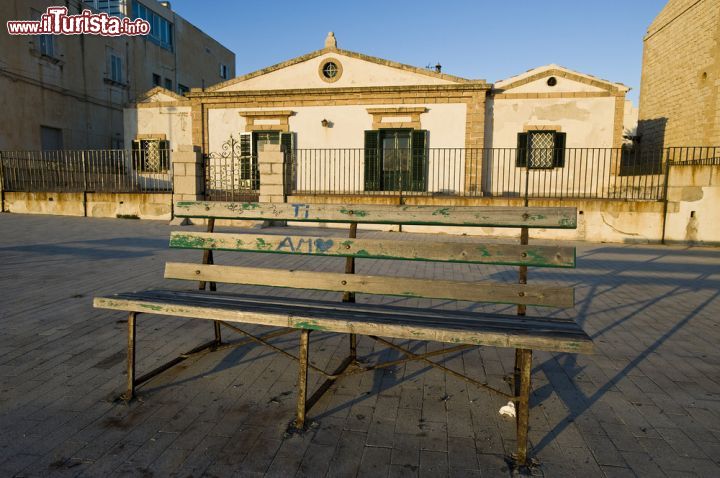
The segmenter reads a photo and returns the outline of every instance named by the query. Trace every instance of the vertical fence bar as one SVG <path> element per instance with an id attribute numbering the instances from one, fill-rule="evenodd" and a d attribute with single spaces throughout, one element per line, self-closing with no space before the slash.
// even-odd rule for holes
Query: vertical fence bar
<path id="1" fill-rule="evenodd" d="M 662 232 L 661 233 L 661 244 L 665 245 L 666 233 L 667 210 L 668 206 L 668 193 L 669 175 L 672 162 L 668 157 L 664 163 L 665 167 L 664 174 L 663 203 Z"/>
<path id="2" fill-rule="evenodd" d="M 5 162 L 4 155 L 2 151 L 0 151 L 0 212 L 5 212 L 4 206 L 5 200 L 5 192 L 6 188 L 5 179 L 6 175 L 5 168 Z"/>

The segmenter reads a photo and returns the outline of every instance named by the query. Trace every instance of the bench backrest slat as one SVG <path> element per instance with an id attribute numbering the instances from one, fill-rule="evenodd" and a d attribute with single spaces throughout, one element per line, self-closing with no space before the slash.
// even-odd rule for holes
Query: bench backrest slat
<path id="1" fill-rule="evenodd" d="M 570 229 L 576 228 L 577 222 L 576 207 L 497 207 L 451 206 L 375 205 L 360 204 L 356 205 L 271 203 L 255 203 L 198 201 L 186 202 L 180 201 L 174 205 L 174 214 L 179 217 L 261 220 L 279 220 L 309 222 L 349 222 L 377 224 L 430 225 L 485 227 L 516 227 Z"/>
<path id="2" fill-rule="evenodd" d="M 231 266 L 207 265 L 171 262 L 166 264 L 165 278 L 187 280 L 319 290 L 413 297 L 417 297 L 497 303 L 520 304 L 555 307 L 572 307 L 574 303 L 574 292 L 572 288 L 562 287 L 535 286 L 490 282 L 473 282 L 421 279 L 402 277 L 374 276 L 325 272 L 314 272 Z"/>
<path id="3" fill-rule="evenodd" d="M 318 236 L 272 235 L 265 234 L 180 232 L 171 233 L 170 247 L 190 249 L 207 249 L 269 253 L 301 254 L 363 258 L 494 264 L 507 265 L 520 265 L 570 268 L 575 266 L 575 247 L 568 247 L 533 245 L 521 245 L 467 242 L 413 241 L 379 239 L 358 239 Z"/>

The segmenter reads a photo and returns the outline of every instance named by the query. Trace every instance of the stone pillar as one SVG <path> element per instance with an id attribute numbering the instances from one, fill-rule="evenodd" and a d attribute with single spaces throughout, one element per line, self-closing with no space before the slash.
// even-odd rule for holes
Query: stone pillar
<path id="1" fill-rule="evenodd" d="M 205 191 L 202 157 L 200 150 L 192 145 L 180 145 L 171 150 L 171 158 L 173 174 L 173 193 L 172 198 L 173 204 L 179 201 L 192 201 L 203 200 Z M 187 218 L 181 219 L 172 217 L 170 225 L 183 225 L 191 223 Z"/>
<path id="2" fill-rule="evenodd" d="M 284 178 L 284 154 L 281 150 L 280 145 L 265 145 L 258 153 L 258 165 L 260 177 L 259 202 L 268 203 L 281 203 L 286 202 L 286 194 Z"/>
<path id="3" fill-rule="evenodd" d="M 173 202 L 182 201 L 194 201 L 204 199 L 204 194 L 205 190 L 202 157 L 198 148 L 191 145 L 180 145 L 171 151 L 171 157 L 173 172 Z"/>

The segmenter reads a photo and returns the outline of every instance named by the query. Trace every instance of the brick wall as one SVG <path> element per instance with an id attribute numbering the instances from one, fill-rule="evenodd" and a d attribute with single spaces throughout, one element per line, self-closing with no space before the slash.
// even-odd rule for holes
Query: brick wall
<path id="1" fill-rule="evenodd" d="M 642 136 L 642 146 L 720 145 L 720 0 L 670 0 L 651 25 L 644 39 L 643 66 L 640 93 L 640 106 L 638 131 Z"/>

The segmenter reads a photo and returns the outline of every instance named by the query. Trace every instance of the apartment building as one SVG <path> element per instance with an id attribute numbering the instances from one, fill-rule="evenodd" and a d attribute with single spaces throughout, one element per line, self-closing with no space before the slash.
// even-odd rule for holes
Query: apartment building
<path id="1" fill-rule="evenodd" d="M 159 86 L 181 95 L 193 88 L 203 88 L 235 77 L 235 54 L 173 11 L 170 2 L 158 2 L 154 0 L 6 0 L 0 3 L 0 16 L 4 24 L 9 20 L 38 20 L 49 6 L 66 6 L 69 14 L 80 14 L 84 9 L 132 19 L 143 18 L 151 24 L 150 34 L 141 36 L 55 35 L 16 36 L 3 32 L 0 36 L 0 107 L 5 119 L 0 124 L 0 150 L 106 149 L 123 147 L 123 107 L 140 99 L 144 92 Z"/>

